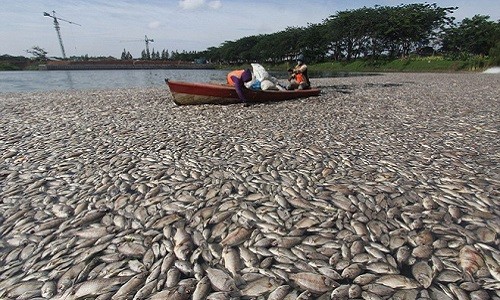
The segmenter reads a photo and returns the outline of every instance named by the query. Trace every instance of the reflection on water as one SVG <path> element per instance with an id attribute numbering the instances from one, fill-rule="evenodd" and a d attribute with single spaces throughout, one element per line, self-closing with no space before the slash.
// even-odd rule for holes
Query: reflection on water
<path id="1" fill-rule="evenodd" d="M 171 70 L 159 69 L 157 70 L 75 70 L 53 71 L 6 71 L 0 72 L 0 93 L 11 92 L 28 92 L 43 91 L 78 90 L 101 89 L 159 87 L 165 86 L 164 78 L 175 80 L 194 82 L 218 82 L 223 83 L 226 79 L 227 70 Z M 329 73 L 323 72 L 319 73 L 315 72 L 310 74 L 311 77 L 334 77 L 355 76 L 358 74 L 346 73 Z M 272 75 L 282 80 L 286 80 L 286 72 L 279 73 L 271 72 Z M 366 76 L 371 74 L 359 73 L 358 75 Z"/>
<path id="2" fill-rule="evenodd" d="M 66 79 L 67 87 L 68 85 L 69 89 L 75 89 L 73 81 L 71 72 L 69 71 L 65 71 Z"/>
<path id="3" fill-rule="evenodd" d="M 10 71 L 0 72 L 0 93 L 5 92 L 24 92 L 47 91 L 74 90 L 105 89 L 124 88 L 147 87 L 160 87 L 165 86 L 164 78 L 193 82 L 224 82 L 227 71 L 223 70 L 163 70 L 75 70 L 53 71 Z"/>

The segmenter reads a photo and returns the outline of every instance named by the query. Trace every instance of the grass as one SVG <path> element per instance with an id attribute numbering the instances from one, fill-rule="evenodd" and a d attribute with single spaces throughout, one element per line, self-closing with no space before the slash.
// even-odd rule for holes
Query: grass
<path id="1" fill-rule="evenodd" d="M 13 64 L 2 62 L 0 62 L 0 71 L 17 71 L 22 69 L 18 66 Z"/>
<path id="2" fill-rule="evenodd" d="M 487 68 L 489 62 L 484 58 L 474 58 L 466 60 L 451 60 L 437 56 L 435 57 L 399 59 L 391 60 L 379 59 L 381 60 L 371 60 L 359 59 L 348 62 L 328 62 L 310 65 L 310 70 L 314 72 L 330 71 L 337 72 L 446 72 L 469 71 L 481 71 Z"/>

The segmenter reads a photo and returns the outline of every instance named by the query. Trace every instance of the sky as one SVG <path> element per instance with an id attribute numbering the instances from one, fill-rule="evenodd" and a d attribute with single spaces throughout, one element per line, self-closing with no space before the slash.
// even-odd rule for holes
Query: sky
<path id="1" fill-rule="evenodd" d="M 370 1 L 366 0 L 240 0 L 84 0 L 0 0 L 0 55 L 7 54 L 15 56 L 31 56 L 25 51 L 35 46 L 41 47 L 48 52 L 48 56 L 62 56 L 52 17 L 44 17 L 44 12 L 51 13 L 55 11 L 57 17 L 80 25 L 59 21 L 61 34 L 65 50 L 67 56 L 113 56 L 119 58 L 124 49 L 130 52 L 134 58 L 140 57 L 141 52 L 145 47 L 145 36 L 155 41 L 149 44 L 150 49 L 174 51 L 202 51 L 212 47 L 218 47 L 226 41 L 234 41 L 247 36 L 275 33 L 290 27 L 305 27 L 309 24 L 318 24 L 337 12 L 365 7 L 384 6 L 395 6 L 403 4 L 422 3 L 427 1 L 385 0 Z M 441 0 L 427 3 L 435 3 L 440 7 L 459 7 L 453 15 L 456 19 L 471 18 L 477 14 L 490 16 L 491 21 L 500 21 L 500 0 Z"/>

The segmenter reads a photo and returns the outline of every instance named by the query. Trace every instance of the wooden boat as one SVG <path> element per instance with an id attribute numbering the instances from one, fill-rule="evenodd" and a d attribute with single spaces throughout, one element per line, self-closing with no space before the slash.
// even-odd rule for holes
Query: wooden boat
<path id="1" fill-rule="evenodd" d="M 165 79 L 175 102 L 178 105 L 218 104 L 229 104 L 242 103 L 238 96 L 234 86 L 208 83 L 195 83 L 176 81 Z M 320 89 L 314 89 L 296 90 L 287 90 L 283 91 L 273 90 L 265 90 L 267 91 L 258 90 L 244 89 L 244 94 L 248 102 L 270 102 L 288 100 L 307 97 L 316 96 L 320 94 Z"/>

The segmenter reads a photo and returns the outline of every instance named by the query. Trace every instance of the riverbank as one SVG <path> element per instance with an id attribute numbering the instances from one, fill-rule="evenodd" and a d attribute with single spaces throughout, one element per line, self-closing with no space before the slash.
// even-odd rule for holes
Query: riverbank
<path id="1" fill-rule="evenodd" d="M 71 61 L 67 60 L 65 61 L 48 61 L 44 64 L 40 64 L 38 68 L 41 70 L 124 70 L 147 69 L 182 69 L 191 70 L 214 69 L 213 64 L 201 63 L 194 63 L 182 61 L 170 61 L 160 60 L 156 61 L 152 60 L 107 60 Z"/>
<path id="2" fill-rule="evenodd" d="M 358 72 L 481 72 L 492 66 L 489 60 L 483 57 L 472 58 L 467 60 L 454 60 L 446 59 L 441 56 L 432 56 L 428 57 L 411 57 L 407 59 L 358 59 L 350 61 L 332 61 L 323 63 L 309 64 L 309 68 L 313 73 Z M 31 70 L 108 70 L 131 69 L 224 69 L 247 68 L 250 64 L 240 65 L 222 65 L 207 63 L 197 63 L 181 61 L 175 61 L 119 60 L 115 59 L 109 60 L 65 61 L 47 61 L 43 62 L 32 61 L 28 59 L 20 57 L 0 57 L 0 71 Z M 293 62 L 289 62 L 278 65 L 273 65 L 263 64 L 268 70 L 273 71 L 285 72 L 288 68 L 293 67 Z"/>
<path id="3" fill-rule="evenodd" d="M 392 73 L 369 76 L 313 79 L 313 85 L 322 87 L 322 95 L 313 98 L 267 104 L 218 106 L 175 106 L 166 88 L 101 90 L 0 94 L 0 248 L 0 299 L 31 298 L 73 299 L 133 295 L 153 299 L 231 296 L 252 298 L 280 294 L 295 298 L 299 295 L 325 299 L 367 298 L 432 299 L 497 298 L 500 233 L 500 147 L 498 127 L 500 116 L 500 75 L 479 73 L 439 74 Z"/>
<path id="4" fill-rule="evenodd" d="M 313 77 L 317 74 L 322 75 L 317 77 L 328 76 L 328 74 L 343 73 L 362 73 L 385 72 L 398 72 L 413 73 L 440 72 L 444 73 L 463 72 L 483 72 L 489 68 L 493 67 L 488 59 L 483 57 L 472 58 L 467 60 L 454 60 L 446 59 L 441 56 L 432 56 L 428 57 L 413 57 L 402 59 L 356 59 L 349 61 L 332 61 L 321 63 L 307 63 L 308 69 L 311 73 Z M 295 62 L 289 62 L 277 65 L 262 64 L 267 70 L 277 72 L 284 72 L 288 69 L 294 66 Z M 229 65 L 218 66 L 218 68 L 227 69 L 248 68 L 249 64 L 235 66 Z"/>
<path id="5" fill-rule="evenodd" d="M 404 59 L 388 60 L 381 59 L 377 60 L 366 60 L 360 59 L 349 62 L 330 62 L 318 64 L 311 66 L 312 71 L 350 72 L 481 72 L 489 67 L 489 63 L 487 59 L 483 58 L 478 58 L 467 60 L 451 60 L 438 56 L 433 57 L 417 57 Z"/>

